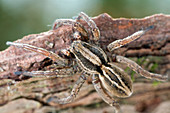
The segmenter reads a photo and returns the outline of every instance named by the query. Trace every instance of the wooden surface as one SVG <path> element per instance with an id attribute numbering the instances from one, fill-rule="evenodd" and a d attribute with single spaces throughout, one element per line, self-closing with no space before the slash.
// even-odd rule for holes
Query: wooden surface
<path id="1" fill-rule="evenodd" d="M 63 78 L 32 78 L 23 80 L 23 77 L 17 77 L 13 74 L 17 69 L 22 68 L 22 70 L 32 71 L 33 70 L 40 70 L 45 68 L 46 64 L 50 64 L 50 60 L 43 56 L 29 51 L 26 51 L 20 48 L 10 47 L 0 53 L 0 79 L 0 112 L 2 109 L 3 113 L 20 112 L 45 112 L 66 109 L 62 112 L 70 112 L 70 109 L 73 110 L 78 108 L 87 109 L 92 111 L 97 109 L 102 110 L 109 106 L 103 102 L 94 89 L 91 83 L 91 79 L 90 76 L 81 89 L 79 94 L 74 102 L 69 104 L 63 105 L 56 104 L 52 103 L 46 103 L 46 98 L 52 95 L 55 95 L 60 97 L 68 95 L 72 87 L 77 79 L 79 75 L 73 77 Z M 149 26 L 153 25 L 154 29 L 151 30 L 144 35 L 139 39 L 119 49 L 114 51 L 113 53 L 128 57 L 135 61 L 143 67 L 148 70 L 156 73 L 165 74 L 170 74 L 170 16 L 161 14 L 151 16 L 140 19 L 129 19 L 121 18 L 115 19 L 111 18 L 108 14 L 102 14 L 93 18 L 93 19 L 99 28 L 101 33 L 100 43 L 103 50 L 108 53 L 106 50 L 106 45 L 115 40 L 124 38 L 141 29 L 145 29 Z M 129 98 L 125 99 L 120 99 L 120 104 L 133 105 L 138 112 L 141 111 L 149 112 L 149 110 L 152 110 L 165 100 L 170 100 L 170 82 L 160 83 L 145 79 L 134 73 L 125 66 L 120 64 L 118 65 L 131 75 L 134 75 L 134 91 L 133 95 Z M 53 51 L 57 53 L 60 49 L 68 48 L 70 44 L 70 40 L 72 37 L 72 30 L 71 26 L 63 26 L 55 30 L 51 30 L 41 33 L 37 34 L 33 34 L 26 36 L 21 39 L 17 40 L 17 42 L 27 43 L 35 46 L 44 48 Z M 82 22 L 82 23 L 88 29 L 87 25 Z M 51 42 L 51 45 L 46 44 Z"/>

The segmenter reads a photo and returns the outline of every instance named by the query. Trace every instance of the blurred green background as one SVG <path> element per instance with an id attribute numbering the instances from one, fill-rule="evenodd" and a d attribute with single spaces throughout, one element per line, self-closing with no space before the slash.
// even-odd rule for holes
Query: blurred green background
<path id="1" fill-rule="evenodd" d="M 72 17 L 77 15 L 78 13 L 82 11 L 86 13 L 90 16 L 96 16 L 100 14 L 105 12 L 111 15 L 112 17 L 117 18 L 121 17 L 132 18 L 140 18 L 154 14 L 159 13 L 170 14 L 170 0 L 0 0 L 0 51 L 8 47 L 5 45 L 6 41 L 13 41 L 23 37 L 24 36 L 29 34 L 38 33 L 49 30 L 55 19 L 60 18 L 72 18 Z"/>

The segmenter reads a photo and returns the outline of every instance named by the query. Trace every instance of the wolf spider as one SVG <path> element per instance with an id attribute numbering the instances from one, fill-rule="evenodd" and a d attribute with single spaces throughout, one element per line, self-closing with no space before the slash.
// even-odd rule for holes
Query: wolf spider
<path id="1" fill-rule="evenodd" d="M 79 90 L 85 81 L 87 76 L 92 75 L 92 82 L 96 90 L 103 100 L 110 105 L 115 107 L 119 110 L 119 105 L 113 97 L 114 96 L 123 98 L 128 97 L 132 94 L 132 81 L 130 77 L 120 68 L 115 65 L 111 62 L 106 54 L 99 46 L 100 46 L 98 42 L 100 37 L 100 32 L 97 26 L 93 20 L 85 14 L 86 13 L 81 12 L 76 19 L 58 19 L 54 22 L 53 29 L 57 29 L 59 27 L 63 25 L 71 25 L 74 31 L 73 38 L 71 45 L 69 49 L 61 50 L 60 54 L 56 54 L 50 51 L 30 45 L 26 44 L 10 42 L 7 42 L 7 45 L 11 45 L 23 48 L 24 49 L 36 52 L 44 55 L 52 59 L 54 62 L 57 61 L 57 63 L 61 65 L 53 71 L 42 71 L 22 72 L 22 74 L 26 76 L 37 77 L 47 76 L 66 77 L 71 76 L 78 72 L 78 73 L 82 74 L 81 75 L 74 86 L 69 96 L 65 98 L 50 97 L 47 102 L 53 102 L 61 104 L 69 103 L 73 101 L 77 94 L 78 94 Z M 116 62 L 120 63 L 124 63 L 137 73 L 147 78 L 151 79 L 155 79 L 161 81 L 167 80 L 167 76 L 163 76 L 158 74 L 151 73 L 141 68 L 138 64 L 133 61 L 122 56 L 116 55 L 115 58 Z M 131 35 L 123 39 L 116 40 L 108 45 L 107 48 L 110 52 L 125 45 L 126 44 L 131 42 L 141 37 L 146 32 L 153 27 L 148 27 L 147 29 L 138 31 Z M 81 19 L 87 23 L 91 30 L 92 38 L 90 38 L 89 34 L 85 28 L 78 22 Z M 77 71 L 77 68 L 80 68 L 81 71 Z"/>

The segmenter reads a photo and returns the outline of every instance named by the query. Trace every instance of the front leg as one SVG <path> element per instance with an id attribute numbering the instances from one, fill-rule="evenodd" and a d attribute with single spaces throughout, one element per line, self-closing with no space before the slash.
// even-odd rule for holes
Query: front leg
<path id="1" fill-rule="evenodd" d="M 50 102 L 55 103 L 64 104 L 72 102 L 75 98 L 79 91 L 86 79 L 85 75 L 81 75 L 74 86 L 72 90 L 70 95 L 68 97 L 64 98 L 59 98 L 55 96 L 47 98 L 46 102 L 48 103 L 52 103 Z"/>
<path id="2" fill-rule="evenodd" d="M 80 20 L 81 18 L 86 22 L 87 22 L 88 25 L 91 29 L 92 34 L 94 38 L 93 39 L 93 40 L 98 41 L 100 37 L 100 32 L 97 26 L 93 20 L 86 14 L 83 12 L 81 12 L 77 18 L 77 20 Z"/>
<path id="3" fill-rule="evenodd" d="M 76 23 L 76 21 L 72 19 L 56 19 L 54 23 L 53 24 L 52 29 L 54 30 L 64 25 L 72 25 Z"/>
<path id="4" fill-rule="evenodd" d="M 115 58 L 117 62 L 126 64 L 127 66 L 131 68 L 131 69 L 137 73 L 138 73 L 143 76 L 150 79 L 155 79 L 159 81 L 166 81 L 168 78 L 168 76 L 164 76 L 159 74 L 151 73 L 143 69 L 143 68 L 133 61 L 127 58 L 122 56 L 116 55 Z"/>
<path id="5" fill-rule="evenodd" d="M 107 46 L 107 49 L 110 51 L 112 51 L 125 45 L 139 38 L 149 30 L 153 28 L 153 26 L 148 27 L 147 29 L 138 31 L 131 35 L 125 38 L 117 40 L 111 43 Z"/>
<path id="6" fill-rule="evenodd" d="M 39 53 L 48 57 L 54 61 L 55 62 L 56 61 L 61 62 L 61 64 L 67 65 L 68 64 L 68 60 L 66 59 L 64 59 L 58 55 L 51 51 L 49 51 L 45 49 L 34 46 L 27 44 L 13 42 L 9 42 L 9 41 L 5 43 L 8 45 L 10 45 L 25 49 L 26 50 L 32 51 L 38 53 Z"/>
<path id="7" fill-rule="evenodd" d="M 70 25 L 74 28 L 72 29 L 75 30 L 79 32 L 80 32 L 83 37 L 88 37 L 88 33 L 84 27 L 78 22 L 76 20 L 68 19 L 57 19 L 54 23 L 52 28 L 53 30 L 58 28 L 62 26 L 63 25 Z"/>
<path id="8" fill-rule="evenodd" d="M 121 110 L 120 109 L 119 103 L 115 102 L 117 101 L 107 93 L 102 85 L 101 81 L 100 80 L 98 75 L 97 74 L 93 74 L 92 78 L 92 82 L 94 86 L 94 87 L 102 99 L 111 106 L 114 106 L 115 108 L 116 113 L 117 113 Z"/>

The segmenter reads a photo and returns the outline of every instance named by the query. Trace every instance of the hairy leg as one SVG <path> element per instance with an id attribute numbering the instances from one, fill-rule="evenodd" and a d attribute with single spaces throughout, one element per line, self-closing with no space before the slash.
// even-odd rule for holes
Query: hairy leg
<path id="1" fill-rule="evenodd" d="M 73 30 L 75 30 L 81 33 L 82 36 L 87 37 L 88 37 L 88 34 L 84 27 L 78 22 L 75 21 L 77 20 L 69 19 L 57 19 L 54 23 L 52 28 L 53 30 L 58 28 L 62 26 L 63 25 L 72 25 L 73 26 Z"/>
<path id="2" fill-rule="evenodd" d="M 67 77 L 75 75 L 78 71 L 75 70 L 71 67 L 68 68 L 58 69 L 53 70 L 55 71 L 50 70 L 46 71 L 30 71 L 32 72 L 25 71 L 21 72 L 23 71 L 19 71 L 15 72 L 15 75 L 21 75 L 22 73 L 23 76 L 34 77 Z"/>
<path id="3" fill-rule="evenodd" d="M 137 73 L 138 73 L 143 76 L 150 79 L 155 79 L 159 81 L 166 81 L 168 78 L 168 76 L 166 76 L 162 75 L 149 72 L 143 69 L 143 68 L 133 61 L 127 58 L 122 56 L 116 55 L 115 58 L 117 62 L 126 64 L 127 66 L 131 68 L 131 69 Z"/>
<path id="4" fill-rule="evenodd" d="M 139 38 L 149 30 L 153 28 L 153 26 L 148 27 L 147 29 L 138 31 L 131 35 L 125 38 L 117 40 L 109 44 L 107 47 L 109 51 L 113 51 L 113 50 L 121 47 Z"/>
<path id="5" fill-rule="evenodd" d="M 120 110 L 120 106 L 119 105 L 114 98 L 109 95 L 104 89 L 104 87 L 103 87 L 98 75 L 94 74 L 93 74 L 92 78 L 92 82 L 96 90 L 102 99 L 111 106 L 114 106 L 116 108 L 116 112 L 118 112 Z"/>
<path id="6" fill-rule="evenodd" d="M 12 42 L 8 42 L 5 44 L 10 45 L 22 48 L 26 50 L 35 51 L 33 52 L 39 53 L 46 56 L 50 58 L 54 61 L 60 61 L 64 64 L 67 65 L 68 64 L 68 60 L 64 59 L 58 55 L 54 53 L 51 51 L 45 50 L 45 49 L 34 46 L 28 44 L 18 43 Z"/>
<path id="7" fill-rule="evenodd" d="M 52 97 L 47 98 L 47 102 L 49 103 L 52 102 L 62 104 L 70 103 L 71 102 L 75 99 L 77 94 L 78 94 L 79 91 L 86 79 L 85 75 L 81 75 L 78 80 L 77 80 L 75 85 L 74 85 L 70 95 L 68 97 L 64 98 L 59 98 L 54 96 Z"/>
<path id="8" fill-rule="evenodd" d="M 94 21 L 84 13 L 82 11 L 77 18 L 75 19 L 77 20 L 69 19 L 57 19 L 54 23 L 52 28 L 53 30 L 58 28 L 59 27 L 63 25 L 71 25 L 73 26 L 73 30 L 75 30 L 79 32 L 80 32 L 83 37 L 87 37 L 86 40 L 88 37 L 88 33 L 84 27 L 77 21 L 80 20 L 81 17 L 85 22 L 88 22 L 86 23 L 90 26 L 92 33 L 92 34 L 94 38 L 94 39 L 91 40 L 98 41 L 100 37 L 100 32 Z"/>
<path id="9" fill-rule="evenodd" d="M 76 21 L 72 19 L 56 19 L 54 23 L 53 24 L 52 30 L 53 28 L 53 30 L 58 28 L 62 26 L 63 25 L 72 25 L 76 23 Z"/>
<path id="10" fill-rule="evenodd" d="M 77 18 L 77 20 L 80 20 L 81 17 L 84 21 L 86 21 L 89 26 L 90 27 L 92 31 L 92 35 L 93 35 L 95 41 L 98 41 L 100 37 L 100 32 L 94 21 L 86 14 L 83 12 L 81 12 Z"/>

